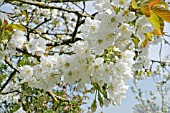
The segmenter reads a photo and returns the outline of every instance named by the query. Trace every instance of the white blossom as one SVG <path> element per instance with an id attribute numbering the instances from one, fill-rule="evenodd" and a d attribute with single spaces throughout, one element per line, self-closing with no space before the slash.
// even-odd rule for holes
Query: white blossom
<path id="1" fill-rule="evenodd" d="M 137 57 L 134 51 L 136 50 L 134 42 L 134 36 L 136 36 L 142 43 L 145 39 L 145 34 L 153 31 L 153 27 L 146 16 L 136 15 L 136 13 L 129 10 L 131 0 L 96 0 L 92 3 L 97 12 L 94 18 L 90 17 L 83 18 L 86 20 L 80 27 L 76 36 L 82 39 L 81 41 L 77 41 L 68 45 L 60 45 L 56 47 L 51 47 L 50 52 L 47 50 L 50 49 L 46 45 L 48 42 L 53 43 L 51 40 L 55 41 L 58 43 L 62 43 L 66 40 L 69 40 L 73 37 L 64 35 L 58 38 L 55 38 L 46 34 L 47 35 L 43 35 L 48 38 L 48 41 L 39 35 L 30 34 L 30 38 L 26 42 L 25 34 L 19 31 L 17 31 L 12 35 L 12 39 L 9 41 L 8 46 L 7 54 L 12 54 L 12 55 L 16 53 L 16 48 L 22 48 L 26 47 L 27 52 L 30 54 L 39 56 L 41 58 L 34 61 L 30 60 L 33 64 L 19 67 L 20 74 L 19 77 L 23 82 L 27 82 L 29 87 L 33 87 L 46 90 L 50 90 L 57 84 L 55 83 L 63 81 L 71 85 L 77 83 L 78 88 L 82 88 L 86 84 L 93 83 L 97 83 L 101 87 L 106 83 L 108 87 L 107 90 L 110 101 L 104 100 L 105 105 L 108 107 L 109 103 L 116 104 L 120 104 L 122 99 L 126 97 L 125 95 L 127 91 L 128 87 L 126 84 L 127 80 L 133 78 L 134 71 L 144 72 L 144 69 L 149 69 L 150 65 L 150 60 L 148 57 L 148 45 L 146 48 L 138 50 L 140 54 Z M 42 20 L 42 14 L 46 17 L 51 17 L 57 21 L 58 21 L 57 15 L 63 15 L 57 10 L 53 9 L 53 10 L 37 8 L 36 14 L 41 14 L 36 18 Z M 66 20 L 70 26 L 68 26 L 69 32 L 73 32 L 76 25 L 76 22 L 71 21 L 77 18 L 74 14 L 66 13 L 63 14 L 67 16 Z M 45 26 L 43 30 L 44 33 L 53 31 L 47 30 L 52 26 Z M 0 60 L 3 60 L 4 57 L 3 52 L 0 51 Z M 54 30 L 58 30 L 57 28 L 63 26 L 60 22 L 58 26 L 56 24 Z M 117 7 L 119 10 L 115 11 L 113 7 Z M 142 77 L 145 76 L 146 73 L 143 73 Z M 5 48 L 1 46 L 2 50 Z M 40 27 L 38 30 L 42 30 Z M 63 31 L 67 29 L 64 28 Z M 134 61 L 134 56 L 136 58 Z"/>
<path id="2" fill-rule="evenodd" d="M 117 13 L 115 20 L 116 18 L 116 22 L 117 21 L 120 23 L 127 22 L 125 23 L 131 22 L 136 19 L 135 12 L 134 12 L 127 10 L 120 10 L 122 11 L 118 12 L 118 15 Z"/>
<path id="3" fill-rule="evenodd" d="M 112 4 L 118 7 L 124 8 L 128 8 L 130 4 L 131 0 L 112 0 Z"/>
<path id="4" fill-rule="evenodd" d="M 31 38 L 29 41 L 29 42 L 26 46 L 27 49 L 30 54 L 31 52 L 34 56 L 36 54 L 39 55 L 43 55 L 44 51 L 45 53 L 46 44 L 46 40 L 42 38 L 38 38 L 38 39 Z"/>
<path id="5" fill-rule="evenodd" d="M 85 24 L 81 27 L 81 31 L 82 29 L 83 33 L 88 34 L 89 33 L 93 33 L 97 32 L 99 27 L 100 21 L 98 20 L 93 20 L 89 17 L 87 17 L 85 21 Z"/>
<path id="6" fill-rule="evenodd" d="M 19 68 L 20 74 L 20 78 L 24 80 L 25 81 L 26 81 L 32 78 L 33 74 L 33 68 L 31 66 L 27 65 L 26 65 L 24 66 L 23 66 Z"/>
<path id="7" fill-rule="evenodd" d="M 146 16 L 142 16 L 140 17 L 136 20 L 135 29 L 135 33 L 136 31 L 135 35 L 141 40 L 139 41 L 144 41 L 145 39 L 145 34 L 143 33 L 148 33 L 153 31 L 154 28 L 148 20 Z"/>
<path id="8" fill-rule="evenodd" d="M 110 0 L 97 0 L 95 1 L 94 1 L 93 5 L 96 10 L 101 11 L 108 9 L 112 9 L 111 8 Z"/>

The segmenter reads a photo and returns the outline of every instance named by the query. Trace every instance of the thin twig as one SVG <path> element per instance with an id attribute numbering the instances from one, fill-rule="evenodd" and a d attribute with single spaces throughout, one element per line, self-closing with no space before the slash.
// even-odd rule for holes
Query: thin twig
<path id="1" fill-rule="evenodd" d="M 35 58 L 38 60 L 40 60 L 40 56 L 34 55 L 30 53 L 28 53 L 26 49 L 15 48 L 17 49 L 15 50 L 24 54 L 26 54 Z"/>
<path id="2" fill-rule="evenodd" d="M 10 3 L 15 5 L 17 4 L 13 2 L 15 1 L 20 2 L 24 4 L 27 4 L 36 6 L 40 8 L 52 9 L 56 9 L 62 11 L 68 12 L 69 13 L 73 13 L 80 16 L 85 17 L 91 16 L 90 15 L 79 13 L 81 12 L 77 11 L 65 8 L 54 6 L 43 3 L 37 2 L 33 2 L 29 1 L 28 3 L 28 1 L 18 0 L 5 0 L 5 2 Z"/>
<path id="3" fill-rule="evenodd" d="M 5 64 L 6 62 L 12 69 L 16 70 L 16 72 L 20 73 L 17 69 L 17 68 L 13 66 L 13 65 L 8 59 L 8 57 L 5 57 L 4 62 L 5 60 Z"/>
<path id="4" fill-rule="evenodd" d="M 54 46 L 65 45 L 69 45 L 71 43 L 75 43 L 75 42 L 83 39 L 79 38 L 75 38 L 75 40 L 70 39 L 66 40 L 63 40 L 62 43 L 56 43 L 58 42 L 53 43 L 49 43 L 45 45 L 47 46 Z"/>
<path id="5" fill-rule="evenodd" d="M 16 73 L 18 71 L 14 70 L 10 75 L 6 82 L 4 83 L 0 90 L 0 93 L 4 90 L 7 85 Z"/>
<path id="6" fill-rule="evenodd" d="M 52 91 L 47 91 L 46 93 L 51 97 L 52 97 L 53 100 L 57 101 L 58 100 L 64 102 L 68 102 L 69 104 L 70 101 L 60 96 L 55 95 Z"/>

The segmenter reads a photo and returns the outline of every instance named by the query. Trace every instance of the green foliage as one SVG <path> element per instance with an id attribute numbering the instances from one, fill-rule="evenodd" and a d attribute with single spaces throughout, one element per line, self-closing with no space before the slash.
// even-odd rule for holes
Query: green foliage
<path id="1" fill-rule="evenodd" d="M 65 90 L 54 90 L 53 94 L 57 96 L 56 100 L 50 95 L 46 92 L 42 90 L 34 88 L 30 88 L 26 83 L 22 84 L 21 83 L 22 92 L 18 92 L 18 95 L 20 95 L 20 100 L 19 98 L 18 103 L 5 103 L 7 102 L 0 103 L 1 108 L 3 106 L 4 106 L 6 110 L 6 111 L 10 112 L 14 112 L 16 111 L 22 106 L 24 110 L 28 112 L 45 113 L 63 113 L 61 112 L 68 113 L 80 113 L 82 110 L 83 109 L 79 107 L 83 104 L 83 97 L 79 95 L 72 95 L 72 97 L 70 98 L 71 95 L 67 94 L 67 91 Z M 71 86 L 69 86 L 64 84 L 60 84 L 59 88 L 67 87 L 67 88 Z M 65 98 L 69 99 L 69 101 L 61 100 L 59 99 L 61 98 Z"/>
<path id="2" fill-rule="evenodd" d="M 9 27 L 13 27 L 11 28 L 19 30 L 26 32 L 26 28 L 23 26 L 19 24 L 10 24 Z"/>

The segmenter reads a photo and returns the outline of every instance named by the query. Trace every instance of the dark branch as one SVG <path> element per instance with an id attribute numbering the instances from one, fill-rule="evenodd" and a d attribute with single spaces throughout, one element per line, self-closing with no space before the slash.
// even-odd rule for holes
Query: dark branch
<path id="1" fill-rule="evenodd" d="M 6 82 L 4 83 L 0 90 L 0 94 L 1 93 L 10 81 L 16 73 L 18 71 L 14 70 L 10 75 Z"/>
<path id="2" fill-rule="evenodd" d="M 0 93 L 3 95 L 9 94 L 12 93 L 22 93 L 18 90 L 12 90 L 12 91 Z"/>
<path id="3" fill-rule="evenodd" d="M 75 38 L 75 40 L 71 39 L 65 40 L 64 39 L 62 43 L 54 42 L 56 43 L 49 43 L 45 45 L 47 46 L 54 46 L 65 45 L 69 45 L 71 43 L 75 43 L 75 42 L 83 39 L 80 38 Z"/>
<path id="4" fill-rule="evenodd" d="M 48 19 L 45 18 L 43 22 L 39 24 L 35 27 L 32 29 L 36 29 L 42 25 L 50 21 L 51 19 L 52 18 Z"/>
<path id="5" fill-rule="evenodd" d="M 78 14 L 77 19 L 76 25 L 74 31 L 72 35 L 72 40 L 74 41 L 79 27 L 81 25 L 80 22 L 80 18 L 81 18 Z"/>
<path id="6" fill-rule="evenodd" d="M 152 62 L 163 63 L 170 63 L 170 62 L 162 61 L 155 60 L 151 60 Z"/>
<path id="7" fill-rule="evenodd" d="M 52 9 L 56 9 L 62 11 L 68 12 L 69 13 L 73 13 L 80 16 L 85 17 L 89 16 L 91 15 L 82 14 L 81 12 L 69 9 L 55 6 L 50 5 L 43 3 L 40 4 L 39 2 L 30 2 L 32 1 L 29 2 L 21 0 L 5 0 L 5 2 L 10 3 L 16 5 L 14 2 L 15 1 L 20 2 L 24 4 L 27 4 L 36 6 L 40 8 Z"/>
<path id="8" fill-rule="evenodd" d="M 16 51 L 20 52 L 24 54 L 26 54 L 35 58 L 38 60 L 40 59 L 40 56 L 34 55 L 30 53 L 28 53 L 26 49 L 22 49 L 16 48 Z"/>
<path id="9" fill-rule="evenodd" d="M 83 2 L 86 1 L 84 2 L 89 1 L 94 1 L 92 0 L 62 0 L 62 2 Z M 57 3 L 61 3 L 61 0 L 50 0 L 49 2 Z M 35 1 L 41 2 L 41 0 L 37 0 Z"/>
<path id="10" fill-rule="evenodd" d="M 16 72 L 20 73 L 17 69 L 17 68 L 13 66 L 13 65 L 8 59 L 8 57 L 5 57 L 4 62 L 5 60 L 5 64 L 6 62 L 12 69 L 16 70 Z"/>

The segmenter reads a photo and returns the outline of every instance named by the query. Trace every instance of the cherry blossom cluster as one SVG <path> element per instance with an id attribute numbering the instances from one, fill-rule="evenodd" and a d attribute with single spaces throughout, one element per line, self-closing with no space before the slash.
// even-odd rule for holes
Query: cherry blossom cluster
<path id="1" fill-rule="evenodd" d="M 33 87 L 46 90 L 50 90 L 54 87 L 56 83 L 61 81 L 66 82 L 72 85 L 77 83 L 78 88 L 82 88 L 86 84 L 90 84 L 97 83 L 101 87 L 105 84 L 107 84 L 107 89 L 108 93 L 107 96 L 110 101 L 105 103 L 120 104 L 123 97 L 125 99 L 125 94 L 128 88 L 126 81 L 133 77 L 134 72 L 140 69 L 144 72 L 143 67 L 148 70 L 150 63 L 149 65 L 148 52 L 148 46 L 144 49 L 139 49 L 142 51 L 136 59 L 136 62 L 134 59 L 135 55 L 135 51 L 141 47 L 135 47 L 134 41 L 133 41 L 136 36 L 139 40 L 139 46 L 145 39 L 145 34 L 152 32 L 154 28 L 148 20 L 146 16 L 137 14 L 129 9 L 130 3 L 131 5 L 131 0 L 110 0 L 96 0 L 93 4 L 94 8 L 99 12 L 92 18 L 88 17 L 85 19 L 85 23 L 79 29 L 80 33 L 76 35 L 82 39 L 74 43 L 69 46 L 65 46 L 65 48 L 70 53 L 66 54 L 61 54 L 57 53 L 50 55 L 48 53 L 46 44 L 51 41 L 45 39 L 41 37 L 37 34 L 30 34 L 30 38 L 28 41 L 25 33 L 19 30 L 15 31 L 11 38 L 6 47 L 1 49 L 0 53 L 2 57 L 1 59 L 6 55 L 11 55 L 11 56 L 16 54 L 16 49 L 20 49 L 25 48 L 28 53 L 32 55 L 29 59 L 32 64 L 18 67 L 20 73 L 19 78 L 21 79 L 21 83 L 27 82 L 30 87 Z M 38 13 L 42 13 L 45 15 L 50 15 L 49 10 L 40 9 Z M 54 19 L 56 15 L 56 10 L 52 10 L 52 18 Z M 54 51 L 57 51 L 61 48 L 53 48 Z M 33 56 L 39 56 L 38 60 Z M 70 18 L 72 17 L 68 15 Z"/>

